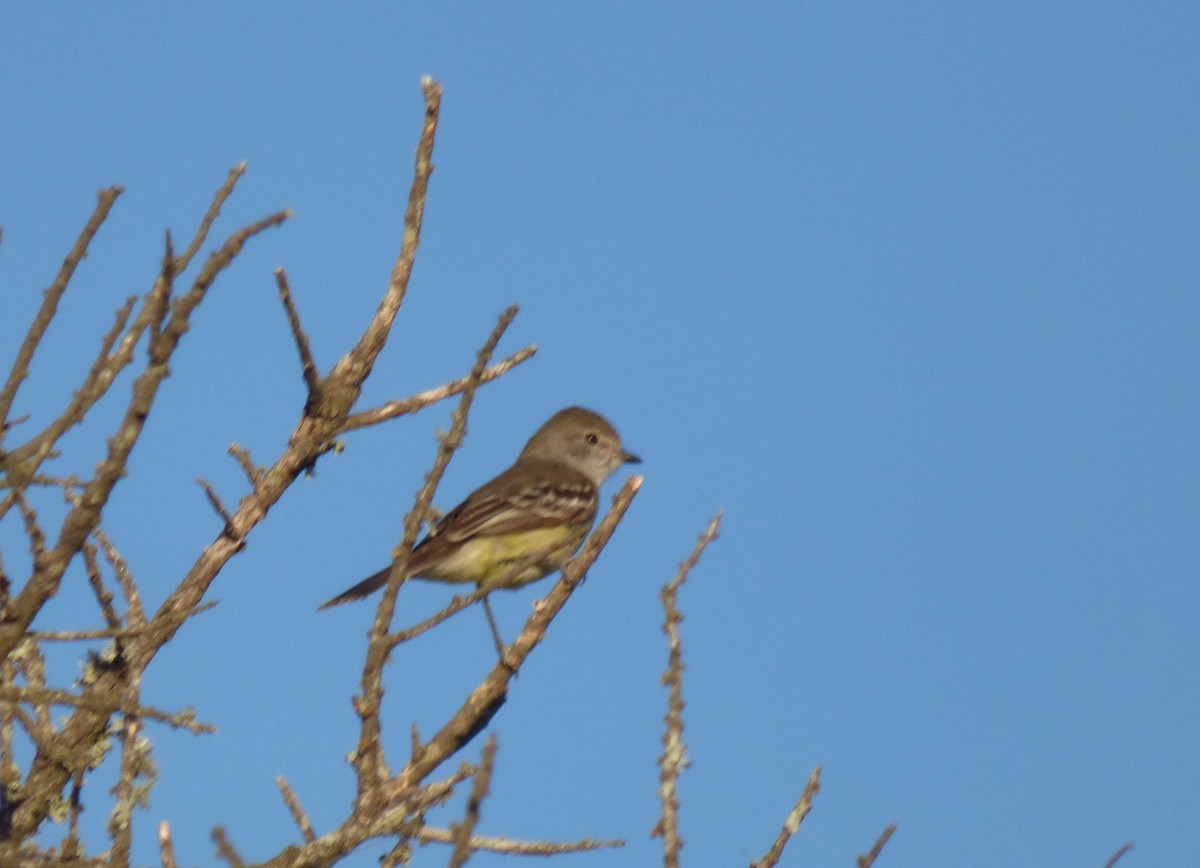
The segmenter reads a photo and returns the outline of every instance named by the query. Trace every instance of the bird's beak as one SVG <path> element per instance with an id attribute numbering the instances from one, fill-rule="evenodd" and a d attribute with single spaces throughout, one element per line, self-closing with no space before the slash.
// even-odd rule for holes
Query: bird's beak
<path id="1" fill-rule="evenodd" d="M 642 459 L 637 455 L 626 450 L 622 450 L 621 455 L 623 463 L 642 463 Z"/>

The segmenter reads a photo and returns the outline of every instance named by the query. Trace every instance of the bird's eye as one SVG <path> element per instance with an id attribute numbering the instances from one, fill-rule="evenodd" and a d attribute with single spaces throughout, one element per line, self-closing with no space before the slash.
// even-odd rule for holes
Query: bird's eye
<path id="1" fill-rule="evenodd" d="M 588 433 L 586 436 L 587 443 L 594 445 L 598 443 L 598 438 L 596 434 L 592 433 Z"/>

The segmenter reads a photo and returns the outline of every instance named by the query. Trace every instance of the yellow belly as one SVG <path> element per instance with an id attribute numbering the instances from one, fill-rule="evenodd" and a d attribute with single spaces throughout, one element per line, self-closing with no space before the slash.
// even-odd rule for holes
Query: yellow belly
<path id="1" fill-rule="evenodd" d="M 440 562 L 429 567 L 414 577 L 429 580 L 452 583 L 474 582 L 481 587 L 492 585 L 508 588 L 519 587 L 541 578 L 560 567 L 577 549 L 586 535 L 588 526 L 562 526 L 493 537 L 479 537 L 464 543 Z M 514 577 L 509 574 L 522 562 L 528 562 Z"/>

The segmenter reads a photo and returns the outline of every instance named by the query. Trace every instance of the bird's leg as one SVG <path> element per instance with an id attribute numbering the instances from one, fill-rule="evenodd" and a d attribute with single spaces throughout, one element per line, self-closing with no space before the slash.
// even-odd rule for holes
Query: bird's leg
<path id="1" fill-rule="evenodd" d="M 488 596 L 484 596 L 481 601 L 492 635 L 498 655 L 503 661 L 505 653 L 505 647 L 499 633 L 490 605 Z"/>

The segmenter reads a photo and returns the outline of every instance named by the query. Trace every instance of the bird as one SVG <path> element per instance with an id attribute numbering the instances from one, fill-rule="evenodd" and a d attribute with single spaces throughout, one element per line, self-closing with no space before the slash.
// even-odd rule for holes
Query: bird
<path id="1" fill-rule="evenodd" d="M 447 583 L 474 583 L 481 589 L 519 588 L 559 569 L 578 550 L 596 519 L 601 485 L 623 464 L 642 462 L 640 457 L 625 449 L 615 428 L 599 413 L 578 406 L 559 410 L 532 435 L 511 467 L 473 491 L 465 500 L 437 521 L 411 552 L 404 577 Z M 386 584 L 392 569 L 390 564 L 320 605 L 321 610 L 366 597 Z"/>

